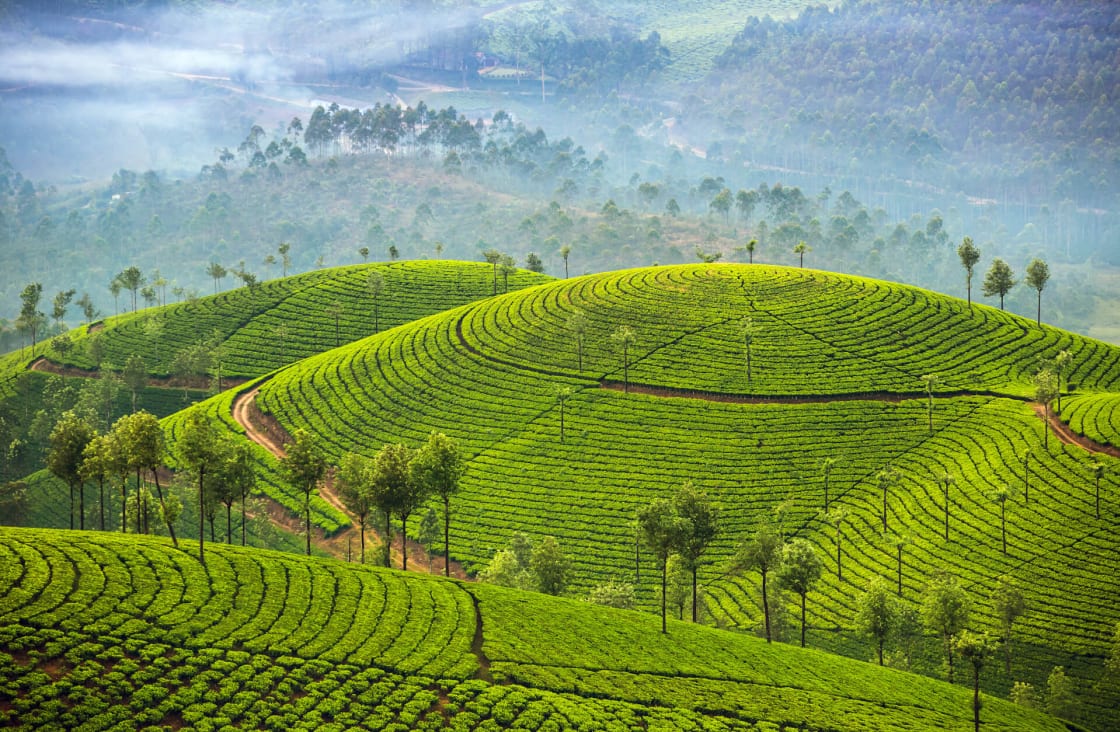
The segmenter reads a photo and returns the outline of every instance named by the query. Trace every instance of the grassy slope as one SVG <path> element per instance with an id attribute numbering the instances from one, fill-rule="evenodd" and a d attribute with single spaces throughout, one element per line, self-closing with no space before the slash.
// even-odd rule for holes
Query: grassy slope
<path id="1" fill-rule="evenodd" d="M 722 505 L 724 529 L 701 576 L 712 620 L 752 628 L 760 619 L 755 578 L 727 579 L 722 568 L 735 543 L 788 498 L 786 527 L 816 543 L 823 556 L 835 556 L 834 530 L 822 520 L 821 459 L 840 457 L 832 478 L 832 499 L 849 511 L 842 550 L 843 580 L 830 570 L 809 603 L 814 642 L 863 654 L 850 635 L 857 597 L 872 578 L 897 574 L 892 533 L 910 537 L 904 553 L 904 598 L 916 604 L 930 576 L 946 569 L 962 577 L 976 600 L 976 627 L 996 629 L 989 595 L 998 576 L 1008 573 L 1026 590 L 1030 610 L 1017 624 L 1020 653 L 1013 675 L 992 682 L 1005 691 L 1016 678 L 1042 685 L 1051 665 L 1063 663 L 1081 677 L 1096 678 L 1104 645 L 1120 615 L 1104 598 L 1120 590 L 1114 525 L 1119 466 L 1109 457 L 1102 517 L 1094 517 L 1088 454 L 1051 439 L 1044 449 L 1042 424 L 1023 400 L 1038 358 L 1065 348 L 1074 354 L 1072 379 L 1082 389 L 1115 390 L 1120 382 L 1120 349 L 977 305 L 903 286 L 818 272 L 769 267 L 695 265 L 635 270 L 554 283 L 439 315 L 305 362 L 283 372 L 263 387 L 260 403 L 288 428 L 307 427 L 321 435 L 334 461 L 350 450 L 371 453 L 388 440 L 418 443 L 431 428 L 442 430 L 462 441 L 472 461 L 457 505 L 454 555 L 477 568 L 516 530 L 557 537 L 574 560 L 576 592 L 609 578 L 634 576 L 632 517 L 637 506 L 692 479 Z M 630 376 L 637 383 L 743 395 L 825 397 L 822 403 L 747 404 L 622 393 L 598 385 L 621 377 L 620 355 L 608 336 L 620 322 L 636 328 Z M 754 378 L 747 384 L 737 323 L 746 314 L 758 324 Z M 882 533 L 882 497 L 874 476 L 888 463 L 900 468 L 904 478 L 888 500 L 888 532 Z M 582 376 L 567 319 L 576 307 L 590 316 Z M 1007 483 L 1017 492 L 1008 506 L 1008 550 L 1001 550 L 999 508 L 989 495 Z M 928 372 L 942 376 L 930 435 L 920 377 Z M 946 471 L 954 474 L 950 539 L 943 536 L 944 499 L 936 479 Z M 566 408 L 566 441 L 559 442 L 558 383 L 576 388 Z M 1032 450 L 1030 501 L 1024 499 L 1020 454 Z M 863 392 L 866 399 L 831 401 L 828 397 Z M 647 584 L 652 578 L 652 562 L 643 567 Z M 883 400 L 881 391 L 909 398 Z"/>
<path id="2" fill-rule="evenodd" d="M 746 636 L 677 623 L 662 637 L 652 616 L 496 588 L 254 550 L 213 547 L 204 566 L 191 554 L 173 550 L 165 540 L 79 532 L 0 529 L 0 721 L 18 726 L 134 729 L 155 724 L 198 728 L 315 729 L 640 729 L 773 730 L 785 725 L 807 730 L 971 729 L 970 693 L 965 689 L 821 653 L 768 644 Z M 995 699 L 985 699 L 984 720 L 991 730 L 1061 730 L 1058 721 Z"/>

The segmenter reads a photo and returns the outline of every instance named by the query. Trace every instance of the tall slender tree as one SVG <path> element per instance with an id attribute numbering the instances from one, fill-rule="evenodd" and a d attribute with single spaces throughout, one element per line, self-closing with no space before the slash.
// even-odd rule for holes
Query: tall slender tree
<path id="1" fill-rule="evenodd" d="M 410 462 L 413 457 L 413 451 L 403 444 L 385 444 L 375 456 L 372 477 L 373 500 L 385 523 L 385 530 L 382 539 L 383 562 L 386 567 L 390 566 L 390 552 L 392 532 L 391 519 L 398 508 L 398 502 L 408 489 L 406 484 L 411 481 L 410 470 Z M 402 537 L 402 543 L 407 541 L 407 537 Z"/>
<path id="2" fill-rule="evenodd" d="M 954 664 L 953 642 L 958 634 L 967 626 L 971 608 L 971 599 L 961 586 L 956 578 L 949 575 L 941 575 L 933 580 L 926 589 L 922 605 L 922 617 L 927 627 L 941 638 L 946 652 L 948 665 L 948 682 L 953 683 Z"/>
<path id="3" fill-rule="evenodd" d="M 167 453 L 167 448 L 163 430 L 155 416 L 143 411 L 124 417 L 128 422 L 127 432 L 129 436 L 130 450 L 136 463 L 149 471 L 155 485 L 163 519 L 174 546 L 178 547 L 177 539 L 172 518 L 172 514 L 164 497 L 160 483 L 159 472 L 163 466 Z"/>
<path id="4" fill-rule="evenodd" d="M 340 499 L 346 507 L 358 520 L 360 532 L 360 563 L 365 564 L 365 533 L 367 520 L 374 507 L 373 498 L 372 477 L 373 461 L 357 453 L 347 453 L 343 458 L 337 476 L 337 491 Z"/>
<path id="5" fill-rule="evenodd" d="M 555 386 L 554 391 L 559 407 L 560 423 L 560 439 L 561 443 L 565 443 L 565 413 L 566 403 L 573 393 L 572 386 L 564 384 Z"/>
<path id="6" fill-rule="evenodd" d="M 940 380 L 936 374 L 927 374 L 920 377 L 927 395 L 927 407 L 928 425 L 929 433 L 933 435 L 933 409 L 934 403 L 933 394 Z"/>
<path id="7" fill-rule="evenodd" d="M 702 555 L 706 552 L 719 533 L 719 511 L 705 492 L 699 491 L 689 480 L 674 495 L 672 501 L 677 515 L 688 522 L 688 529 L 682 536 L 678 552 L 686 569 L 691 575 L 692 603 L 692 622 L 698 622 L 698 594 L 697 577 Z"/>
<path id="8" fill-rule="evenodd" d="M 1036 325 L 1041 326 L 1041 302 L 1042 292 L 1050 278 L 1050 274 L 1048 266 L 1043 260 L 1035 258 L 1027 265 L 1025 282 L 1028 286 L 1037 291 L 1037 302 Z"/>
<path id="9" fill-rule="evenodd" d="M 47 455 L 47 467 L 50 472 L 68 485 L 70 493 L 69 502 L 69 528 L 74 529 L 75 499 L 75 490 L 79 489 L 82 496 L 78 509 L 79 519 L 79 528 L 84 529 L 84 492 L 81 468 L 85 450 L 97 433 L 92 428 L 72 411 L 66 411 L 50 433 L 50 448 Z"/>
<path id="10" fill-rule="evenodd" d="M 889 536 L 889 543 L 896 550 L 897 568 L 897 595 L 902 598 L 903 590 L 903 551 L 910 542 L 910 538 L 905 533 L 896 533 Z"/>
<path id="11" fill-rule="evenodd" d="M 671 502 L 665 499 L 656 499 L 638 509 L 636 520 L 638 535 L 656 558 L 661 572 L 661 604 L 662 634 L 667 633 L 667 574 L 669 557 L 674 553 L 681 542 L 681 538 L 689 529 L 688 523 L 677 514 Z"/>
<path id="12" fill-rule="evenodd" d="M 1020 457 L 1022 461 L 1023 469 L 1024 499 L 1024 503 L 1029 503 L 1029 462 L 1031 455 L 1031 451 L 1029 447 L 1023 450 L 1020 454 Z"/>
<path id="13" fill-rule="evenodd" d="M 560 249 L 560 254 L 563 260 L 564 265 L 565 279 L 569 278 L 569 257 L 572 249 L 570 245 L 563 245 Z"/>
<path id="14" fill-rule="evenodd" d="M 957 252 L 962 265 L 966 272 L 966 285 L 967 297 L 970 313 L 971 311 L 971 284 L 975 266 L 978 262 L 981 254 L 979 249 L 973 244 L 973 240 L 969 237 L 964 237 L 962 244 L 958 247 Z"/>
<path id="15" fill-rule="evenodd" d="M 110 462 L 112 457 L 109 452 L 111 448 L 106 435 L 95 435 L 87 445 L 82 454 L 82 463 L 80 467 L 81 478 L 83 482 L 96 482 L 98 486 L 99 528 L 102 532 L 106 530 L 105 507 L 106 503 L 105 492 L 105 484 L 112 474 Z"/>
<path id="16" fill-rule="evenodd" d="M 1094 461 L 1090 466 L 1093 473 L 1095 485 L 1095 518 L 1100 519 L 1100 484 L 1105 472 L 1105 465 L 1099 461 Z"/>
<path id="17" fill-rule="evenodd" d="M 804 267 L 804 255 L 807 251 L 811 251 L 811 248 L 803 241 L 801 241 L 794 247 L 793 252 L 799 256 L 799 267 Z"/>
<path id="18" fill-rule="evenodd" d="M 225 471 L 225 478 L 230 484 L 233 493 L 240 502 L 241 506 L 241 545 L 246 546 L 246 535 L 247 513 L 246 507 L 247 499 L 256 486 L 256 478 L 255 461 L 252 447 L 248 441 L 240 440 L 233 443 L 226 458 Z M 227 510 L 227 528 L 229 523 L 229 515 Z"/>
<path id="19" fill-rule="evenodd" d="M 992 492 L 991 497 L 1000 507 L 1002 554 L 1007 555 L 1006 515 L 1006 506 L 1008 501 L 1012 496 L 1012 492 L 1010 486 L 1006 484 L 997 488 Z"/>
<path id="20" fill-rule="evenodd" d="M 768 581 L 769 575 L 780 567 L 784 543 L 780 533 L 772 524 L 764 523 L 759 527 L 754 536 L 740 544 L 732 560 L 733 571 L 738 572 L 750 571 L 755 569 L 759 570 L 761 577 L 761 590 L 766 638 L 768 643 L 772 641 L 772 631 Z"/>
<path id="21" fill-rule="evenodd" d="M 326 472 L 327 466 L 326 460 L 321 454 L 315 438 L 311 433 L 303 429 L 297 429 L 293 436 L 294 440 L 285 446 L 285 456 L 280 460 L 282 469 L 287 479 L 292 485 L 303 493 L 306 547 L 306 555 L 311 556 L 311 531 L 310 502 Z"/>
<path id="22" fill-rule="evenodd" d="M 985 277 L 983 284 L 983 293 L 985 297 L 989 297 L 998 295 L 1000 299 L 1000 309 L 1004 310 L 1004 298 L 1016 283 L 1013 273 L 1009 265 L 1002 258 L 995 258 Z"/>
<path id="23" fill-rule="evenodd" d="M 425 443 L 412 459 L 409 470 L 414 480 L 423 486 L 424 491 L 430 495 L 438 496 L 443 505 L 444 527 L 444 576 L 450 576 L 449 540 L 451 509 L 451 498 L 459 489 L 460 483 L 466 471 L 465 461 L 456 441 L 439 432 L 432 432 Z"/>
<path id="24" fill-rule="evenodd" d="M 806 596 L 822 575 L 822 564 L 811 543 L 799 536 L 789 541 L 784 547 L 777 578 L 780 586 L 797 594 L 800 599 L 800 617 L 801 625 L 800 646 L 806 647 Z"/>
<path id="25" fill-rule="evenodd" d="M 629 361 L 629 351 L 636 341 L 636 335 L 634 330 L 628 325 L 620 325 L 611 336 L 616 345 L 622 349 L 623 355 L 624 377 L 624 393 L 628 393 L 629 382 L 628 377 Z"/>
<path id="26" fill-rule="evenodd" d="M 988 636 L 976 634 L 970 631 L 965 630 L 955 639 L 954 646 L 959 656 L 970 664 L 973 674 L 973 704 L 974 726 L 975 732 L 980 732 L 981 724 L 980 711 L 981 713 L 980 687 L 979 680 L 981 672 L 992 650 L 992 642 Z"/>
<path id="27" fill-rule="evenodd" d="M 180 460 L 194 473 L 198 481 L 199 509 L 199 561 L 205 565 L 204 546 L 205 512 L 206 495 L 205 484 L 209 467 L 217 462 L 219 455 L 219 443 L 216 431 L 203 412 L 197 410 L 190 412 L 183 425 L 175 444 L 175 450 Z"/>
<path id="28" fill-rule="evenodd" d="M 493 284 L 492 291 L 493 296 L 497 294 L 497 284 L 498 266 L 502 259 L 502 254 L 497 249 L 491 248 L 487 248 L 482 253 L 486 262 L 492 265 L 492 282 Z"/>
<path id="29" fill-rule="evenodd" d="M 1056 397 L 1058 392 L 1057 385 L 1057 379 L 1053 371 L 1048 368 L 1043 368 L 1034 376 L 1035 392 L 1035 401 L 1043 406 L 1044 418 L 1044 449 L 1048 451 L 1048 437 L 1051 427 L 1051 403 Z"/>
<path id="30" fill-rule="evenodd" d="M 1014 623 L 1026 610 L 1025 599 L 1022 592 L 1008 576 L 1001 576 L 998 581 L 991 599 L 1001 626 L 1001 641 L 1004 648 L 1005 664 L 1005 673 L 1009 678 L 1011 673 L 1012 653 L 1012 632 Z"/>
<path id="31" fill-rule="evenodd" d="M 576 343 L 578 370 L 582 374 L 583 366 L 583 356 L 584 340 L 589 324 L 587 316 L 583 311 L 577 310 L 568 318 L 568 327 L 575 338 Z"/>
<path id="32" fill-rule="evenodd" d="M 886 583 L 880 578 L 875 578 L 859 602 L 855 623 L 862 633 L 870 637 L 875 642 L 879 666 L 884 665 L 884 649 L 887 639 L 895 628 L 897 617 L 897 601 L 891 597 Z"/>

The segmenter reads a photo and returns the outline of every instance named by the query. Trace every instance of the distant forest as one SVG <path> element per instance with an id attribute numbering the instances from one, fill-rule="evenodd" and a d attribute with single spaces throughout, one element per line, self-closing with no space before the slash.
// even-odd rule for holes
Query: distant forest
<path id="1" fill-rule="evenodd" d="M 1055 201 L 1070 199 L 1085 205 L 1115 208 L 1120 174 L 1120 17 L 1116 4 L 1060 1 L 1051 3 L 953 0 L 942 2 L 851 0 L 834 9 L 812 8 L 790 23 L 752 17 L 717 62 L 700 94 L 709 103 L 684 105 L 684 116 L 692 126 L 712 125 L 727 142 L 720 151 L 728 157 L 743 153 L 753 145 L 802 149 L 822 166 L 859 166 L 870 174 L 897 175 L 955 188 Z"/>

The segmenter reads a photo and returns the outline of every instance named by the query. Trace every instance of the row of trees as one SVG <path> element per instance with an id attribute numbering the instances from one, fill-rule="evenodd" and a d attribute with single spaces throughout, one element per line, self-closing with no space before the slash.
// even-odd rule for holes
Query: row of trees
<path id="1" fill-rule="evenodd" d="M 1012 269 L 1003 259 L 998 257 L 993 260 L 983 282 L 983 296 L 988 297 L 998 296 L 1000 300 L 1000 309 L 1004 310 L 1004 299 L 1017 282 Z M 1036 324 L 1041 326 L 1041 301 L 1042 293 L 1050 278 L 1049 266 L 1042 259 L 1034 258 L 1027 264 L 1025 283 L 1031 288 L 1037 291 L 1037 303 Z M 971 286 L 975 266 L 979 261 L 981 254 L 970 237 L 965 237 L 958 249 L 958 256 L 966 273 L 966 286 L 968 303 L 971 311 Z"/>

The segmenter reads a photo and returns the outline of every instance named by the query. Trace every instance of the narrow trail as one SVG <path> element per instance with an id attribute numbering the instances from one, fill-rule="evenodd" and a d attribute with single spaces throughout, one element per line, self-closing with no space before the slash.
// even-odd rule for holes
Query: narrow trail
<path id="1" fill-rule="evenodd" d="M 277 421 L 260 410 L 255 401 L 260 389 L 259 385 L 239 393 L 232 402 L 231 416 L 244 429 L 247 438 L 265 448 L 277 459 L 283 459 L 286 455 L 283 445 L 287 442 L 287 433 Z M 360 534 L 356 520 L 346 508 L 337 494 L 332 475 L 320 485 L 320 494 L 330 505 L 351 519 L 351 525 L 329 538 L 320 535 L 320 542 L 329 545 L 338 556 L 345 556 L 348 544 Z M 409 563 L 414 571 L 443 574 L 443 556 L 428 553 L 423 545 L 410 539 L 407 544 L 409 557 L 415 561 Z M 273 521 L 297 533 L 303 532 L 302 519 L 281 508 L 279 517 L 276 511 L 269 511 Z M 450 576 L 463 580 L 470 580 L 459 562 L 450 561 Z M 366 530 L 367 542 L 370 537 L 380 541 L 381 534 L 367 524 Z M 396 557 L 400 557 L 399 541 L 394 551 Z"/>
<path id="2" fill-rule="evenodd" d="M 1058 415 L 1051 413 L 1047 420 L 1047 411 L 1042 404 L 1032 403 L 1032 407 L 1038 417 L 1048 423 L 1059 440 L 1065 444 L 1076 445 L 1094 454 L 1103 454 L 1120 459 L 1120 449 L 1112 446 L 1099 443 L 1087 437 L 1076 434 L 1066 423 L 1062 422 Z"/>
<path id="3" fill-rule="evenodd" d="M 96 379 L 101 377 L 101 371 L 68 366 L 56 363 L 43 356 L 41 356 L 28 365 L 27 370 L 58 375 L 67 377 Z M 210 387 L 210 377 L 149 377 L 146 385 L 153 388 L 172 389 L 179 389 L 186 388 L 196 390 L 203 390 Z M 242 378 L 222 377 L 222 388 L 236 388 L 249 380 Z"/>

